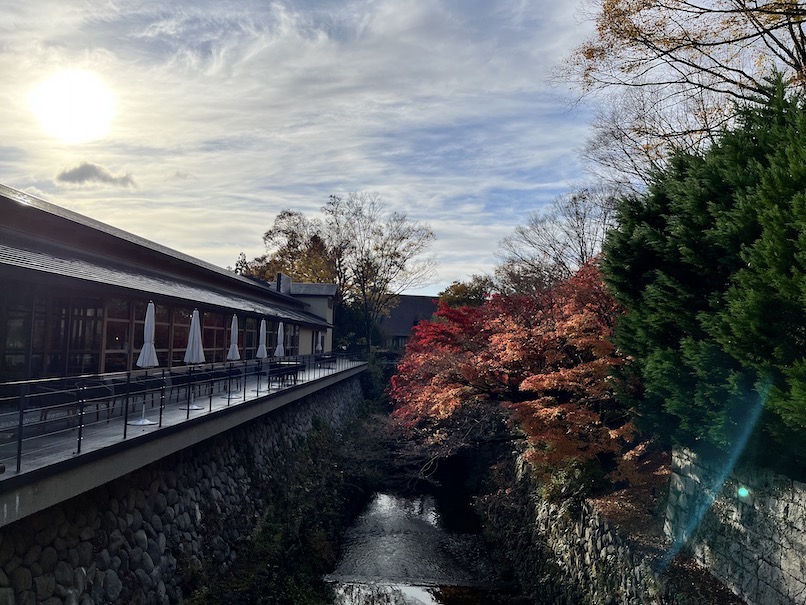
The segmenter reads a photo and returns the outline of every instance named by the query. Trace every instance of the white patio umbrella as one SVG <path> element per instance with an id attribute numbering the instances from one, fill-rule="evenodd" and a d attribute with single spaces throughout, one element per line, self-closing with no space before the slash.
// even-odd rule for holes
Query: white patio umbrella
<path id="1" fill-rule="evenodd" d="M 188 340 L 188 344 L 184 358 L 185 363 L 189 365 L 195 364 L 204 363 L 205 359 L 202 342 L 201 325 L 198 310 L 194 309 L 192 316 Z M 189 383 L 187 389 L 188 399 L 186 409 L 188 413 L 188 417 L 191 410 L 199 410 L 203 408 L 192 403 L 192 383 Z M 192 368 L 188 367 L 188 377 L 192 376 Z"/>
<path id="2" fill-rule="evenodd" d="M 284 357 L 285 353 L 283 342 L 284 342 L 284 327 L 282 322 L 278 325 L 277 345 L 273 354 L 276 357 Z"/>
<path id="3" fill-rule="evenodd" d="M 147 306 L 144 327 L 144 343 L 136 362 L 137 366 L 143 368 L 149 368 L 158 366 L 159 364 L 154 342 L 155 338 L 155 308 L 154 303 L 150 301 Z"/>
<path id="4" fill-rule="evenodd" d="M 150 300 L 147 306 L 144 324 L 144 343 L 136 362 L 137 367 L 148 368 L 159 366 L 159 363 L 154 344 L 155 336 L 155 307 L 153 302 Z M 143 395 L 142 413 L 139 419 L 130 422 L 127 424 L 142 426 L 150 425 L 155 423 L 145 417 L 146 408 L 145 395 Z"/>
<path id="5" fill-rule="evenodd" d="M 322 332 L 318 332 L 317 335 L 316 340 L 315 353 L 320 353 L 323 351 L 323 347 L 324 333 Z"/>
<path id="6" fill-rule="evenodd" d="M 259 344 L 255 355 L 259 362 L 260 369 L 257 374 L 257 385 L 255 392 L 259 394 L 261 389 L 262 365 L 263 360 L 269 356 L 266 345 L 267 336 L 266 331 L 266 320 L 262 318 L 259 328 Z"/>
<path id="7" fill-rule="evenodd" d="M 194 309 L 191 322 L 187 349 L 183 361 L 187 364 L 196 364 L 205 362 L 205 358 L 202 344 L 201 325 L 198 310 Z"/>
<path id="8" fill-rule="evenodd" d="M 266 346 L 266 323 L 265 319 L 262 319 L 260 324 L 259 333 L 259 345 L 256 353 L 256 357 L 260 359 L 264 359 L 268 357 L 268 354 Z"/>
<path id="9" fill-rule="evenodd" d="M 240 356 L 237 344 L 238 338 L 238 320 L 237 315 L 233 314 L 232 318 L 230 332 L 231 330 L 230 345 L 226 358 L 229 361 L 239 360 Z"/>

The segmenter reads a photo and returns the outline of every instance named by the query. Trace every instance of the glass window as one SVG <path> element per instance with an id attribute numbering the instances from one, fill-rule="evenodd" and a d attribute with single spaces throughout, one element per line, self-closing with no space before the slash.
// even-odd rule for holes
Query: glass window
<path id="1" fill-rule="evenodd" d="M 128 320 L 130 317 L 129 309 L 130 309 L 129 301 L 125 299 L 113 298 L 107 301 L 107 317 L 111 318 Z"/>
<path id="2" fill-rule="evenodd" d="M 166 305 L 159 304 L 155 304 L 155 318 L 157 323 L 170 323 L 170 307 Z"/>
<path id="3" fill-rule="evenodd" d="M 187 347 L 189 331 L 189 326 L 185 325 L 175 325 L 173 331 L 173 350 L 180 349 L 184 352 Z"/>
<path id="4" fill-rule="evenodd" d="M 116 372 L 128 370 L 128 355 L 120 353 L 106 353 L 105 359 L 104 372 Z"/>
<path id="5" fill-rule="evenodd" d="M 128 337 L 129 325 L 128 321 L 124 322 L 120 321 L 113 321 L 109 320 L 107 324 L 106 339 L 106 350 L 120 350 L 127 351 L 129 338 Z"/>
<path id="6" fill-rule="evenodd" d="M 170 344 L 170 326 L 167 324 L 158 324 L 155 327 L 155 347 L 158 351 L 160 350 L 167 351 Z"/>

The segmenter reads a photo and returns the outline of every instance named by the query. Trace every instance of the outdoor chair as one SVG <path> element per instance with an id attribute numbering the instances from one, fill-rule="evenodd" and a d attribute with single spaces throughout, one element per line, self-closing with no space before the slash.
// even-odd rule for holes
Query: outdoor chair
<path id="1" fill-rule="evenodd" d="M 162 389 L 164 382 L 163 377 L 159 374 L 155 374 L 153 375 L 140 375 L 135 378 L 138 385 L 142 385 L 142 393 L 144 398 L 148 395 L 150 395 L 151 403 L 151 407 L 154 408 L 154 396 Z"/>
<path id="2" fill-rule="evenodd" d="M 96 416 L 96 422 L 100 420 L 100 407 L 105 405 L 107 413 L 107 423 L 111 417 L 114 409 L 115 391 L 110 385 L 98 380 L 82 380 L 75 383 L 76 391 L 76 397 L 79 402 L 83 401 L 85 405 L 95 406 Z"/>
<path id="3" fill-rule="evenodd" d="M 34 386 L 32 391 L 29 395 L 28 400 L 30 407 L 39 410 L 39 423 L 43 424 L 49 420 L 49 414 L 57 412 L 64 411 L 68 419 L 68 425 L 71 424 L 70 417 L 77 415 L 79 406 L 76 394 L 75 388 L 71 388 L 64 384 L 58 382 L 45 385 L 43 384 Z"/>
<path id="4" fill-rule="evenodd" d="M 135 377 L 129 380 L 125 379 L 114 379 L 109 384 L 113 387 L 114 402 L 120 401 L 122 411 L 128 396 L 128 402 L 134 410 L 139 396 L 144 396 L 145 388 L 145 384 L 139 381 Z"/>

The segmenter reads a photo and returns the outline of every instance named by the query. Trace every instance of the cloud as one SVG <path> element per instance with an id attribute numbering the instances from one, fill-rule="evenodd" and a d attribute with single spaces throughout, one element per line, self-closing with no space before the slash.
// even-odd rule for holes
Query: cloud
<path id="1" fill-rule="evenodd" d="M 0 150 L 3 183 L 20 188 L 36 187 L 44 198 L 222 266 L 233 264 L 241 249 L 251 256 L 262 252 L 261 234 L 284 207 L 316 215 L 329 194 L 377 190 L 392 210 L 403 210 L 413 219 L 430 223 L 438 237 L 433 250 L 440 256 L 439 287 L 491 266 L 499 239 L 583 175 L 574 150 L 585 142 L 587 116 L 580 110 L 570 115 L 546 82 L 547 69 L 586 34 L 574 23 L 573 10 L 580 1 L 350 0 L 186 0 L 157 4 L 144 0 L 100 4 L 89 12 L 80 3 L 44 0 L 16 5 L 0 28 L 0 69 L 9 85 L 0 90 L 0 118 L 7 143 Z M 115 94 L 117 114 L 107 139 L 74 148 L 44 136 L 20 93 L 58 69 L 78 65 L 99 75 Z M 137 178 L 113 172 L 105 166 L 136 166 Z M 104 166 L 81 161 L 88 157 L 104 157 Z"/>
<path id="2" fill-rule="evenodd" d="M 112 185 L 120 187 L 135 187 L 136 185 L 131 175 L 127 173 L 120 176 L 116 176 L 106 168 L 97 164 L 87 162 L 83 162 L 75 167 L 67 169 L 56 175 L 56 182 L 74 185 L 82 185 L 90 183 L 99 183 Z"/>

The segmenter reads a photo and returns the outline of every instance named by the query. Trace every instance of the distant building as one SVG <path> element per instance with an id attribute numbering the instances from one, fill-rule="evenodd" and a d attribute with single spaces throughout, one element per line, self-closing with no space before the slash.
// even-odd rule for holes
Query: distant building
<path id="1" fill-rule="evenodd" d="M 183 365 L 192 311 L 197 308 L 201 317 L 203 346 L 206 362 L 223 362 L 230 342 L 231 315 L 238 315 L 238 347 L 242 359 L 253 359 L 257 351 L 261 318 L 267 321 L 267 346 L 271 352 L 275 348 L 279 324 L 283 322 L 285 355 L 311 355 L 319 348 L 330 351 L 332 323 L 332 300 L 335 284 L 290 284 L 282 288 L 242 276 L 0 184 L 0 381 L 132 370 L 143 343 L 143 330 L 146 306 L 152 300 L 156 308 L 155 346 L 161 368 Z"/>
<path id="2" fill-rule="evenodd" d="M 396 350 L 405 348 L 411 334 L 412 328 L 421 321 L 431 319 L 438 306 L 436 302 L 437 297 L 431 296 L 400 295 L 398 305 L 393 309 L 388 317 L 382 317 L 379 326 L 379 330 L 383 336 L 383 344 L 384 348 Z"/>

